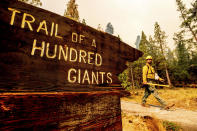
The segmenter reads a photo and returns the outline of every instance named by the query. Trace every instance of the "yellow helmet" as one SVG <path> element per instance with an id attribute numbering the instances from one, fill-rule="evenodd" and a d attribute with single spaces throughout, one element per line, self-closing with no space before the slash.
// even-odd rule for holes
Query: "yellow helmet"
<path id="1" fill-rule="evenodd" d="M 147 55 L 146 60 L 151 59 L 152 61 L 152 56 L 148 56 Z"/>

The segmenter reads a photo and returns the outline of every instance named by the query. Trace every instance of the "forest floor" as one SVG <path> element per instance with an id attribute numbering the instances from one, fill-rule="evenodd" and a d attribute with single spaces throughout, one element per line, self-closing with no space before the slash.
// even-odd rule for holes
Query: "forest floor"
<path id="1" fill-rule="evenodd" d="M 158 89 L 159 94 L 162 99 L 169 103 L 174 103 L 175 105 L 174 107 L 169 110 L 165 110 L 161 109 L 160 105 L 157 101 L 152 95 L 147 99 L 147 104 L 151 106 L 149 108 L 140 106 L 144 91 L 145 90 L 141 89 L 135 90 L 131 92 L 131 96 L 122 98 L 121 100 L 122 116 L 123 127 L 123 131 L 131 131 L 135 130 L 144 131 L 155 131 L 160 130 L 158 131 L 173 130 L 177 131 L 181 130 L 192 131 L 192 130 L 196 131 L 197 129 L 197 89 L 191 88 L 176 88 L 174 89 Z"/>

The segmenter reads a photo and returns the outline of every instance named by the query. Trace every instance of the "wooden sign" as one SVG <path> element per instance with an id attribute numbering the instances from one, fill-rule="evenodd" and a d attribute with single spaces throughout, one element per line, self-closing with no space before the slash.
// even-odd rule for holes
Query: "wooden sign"
<path id="1" fill-rule="evenodd" d="M 67 18 L 39 8 L 14 0 L 1 0 L 0 7 L 0 97 L 0 131 L 15 130 L 44 130 L 49 131 L 60 130 L 111 130 L 122 131 L 120 99 L 124 91 L 112 90 L 110 86 L 119 84 L 118 74 L 128 67 L 125 66 L 126 61 L 136 61 L 143 53 L 135 49 L 124 43 L 118 38 L 109 34 L 102 32 Z"/>
<path id="2" fill-rule="evenodd" d="M 19 2 L 15 0 L 1 0 L 0 7 L 0 47 L 0 91 L 6 92 L 15 91 L 84 91 L 95 90 L 89 87 L 102 86 L 109 86 L 113 84 L 120 84 L 117 75 L 127 68 L 125 64 L 128 61 L 136 61 L 143 53 L 122 42 L 119 38 L 103 32 L 98 31 L 90 27 L 48 11 Z"/>

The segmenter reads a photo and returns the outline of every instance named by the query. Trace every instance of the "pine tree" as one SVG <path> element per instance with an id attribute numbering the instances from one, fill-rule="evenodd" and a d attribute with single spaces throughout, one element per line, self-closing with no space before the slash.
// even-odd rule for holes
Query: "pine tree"
<path id="1" fill-rule="evenodd" d="M 39 0 L 30 0 L 32 1 L 26 0 L 17 0 L 28 4 L 30 4 L 36 6 L 42 6 L 42 2 Z"/>
<path id="2" fill-rule="evenodd" d="M 122 37 L 121 39 L 120 35 L 116 36 L 121 40 L 119 41 L 122 41 Z"/>
<path id="3" fill-rule="evenodd" d="M 84 18 L 82 21 L 82 24 L 86 25 L 86 22 Z"/>
<path id="4" fill-rule="evenodd" d="M 165 67 L 166 75 L 168 82 L 169 86 L 172 87 L 171 81 L 169 76 L 167 61 L 165 55 L 165 51 L 167 50 L 165 50 L 167 46 L 166 45 L 166 39 L 167 37 L 164 31 L 162 31 L 159 24 L 158 23 L 157 21 L 155 24 L 154 35 L 154 39 L 156 43 L 160 48 L 160 50 L 162 54 L 163 60 L 165 61 L 164 65 Z"/>
<path id="5" fill-rule="evenodd" d="M 182 0 L 176 0 L 177 5 L 178 9 L 177 9 L 180 13 L 180 17 L 182 18 L 182 22 L 181 27 L 187 29 L 189 29 L 189 33 L 190 31 L 193 37 L 192 39 L 194 39 L 197 43 L 197 29 L 196 20 L 191 18 L 194 18 L 190 16 L 191 11 L 189 11 L 183 3 Z M 196 6 L 195 8 L 196 4 L 195 6 L 196 2 L 194 5 L 194 9 L 196 10 Z"/>
<path id="6" fill-rule="evenodd" d="M 191 7 L 193 8 L 189 9 L 190 17 L 188 18 L 193 19 L 191 20 L 196 22 L 197 20 L 197 0 L 195 2 L 191 4 L 193 6 Z"/>
<path id="7" fill-rule="evenodd" d="M 131 66 L 132 66 L 132 73 L 135 74 L 133 80 L 134 78 L 134 81 L 137 88 L 138 86 L 138 88 L 142 86 L 142 69 L 145 64 L 145 58 L 148 54 L 147 51 L 148 47 L 147 46 L 149 42 L 148 41 L 146 36 L 144 32 L 142 31 L 140 44 L 139 45 L 139 50 L 143 52 L 144 53 L 143 57 L 139 58 L 137 61 L 133 62 Z"/>
<path id="8" fill-rule="evenodd" d="M 175 75 L 177 79 L 177 80 L 186 81 L 189 79 L 189 75 L 188 71 L 190 66 L 190 55 L 187 48 L 186 47 L 186 42 L 188 41 L 184 40 L 183 34 L 184 36 L 184 32 L 180 32 L 174 35 L 174 39 L 176 46 L 176 51 L 177 61 L 175 71 Z"/>
<path id="9" fill-rule="evenodd" d="M 106 27 L 105 32 L 110 33 L 108 34 L 113 34 L 114 33 L 114 29 L 111 23 L 109 22 Z"/>
<path id="10" fill-rule="evenodd" d="M 170 75 L 171 80 L 174 86 L 176 84 L 176 80 L 177 80 L 175 77 L 174 73 L 177 68 L 177 59 L 175 51 L 177 50 L 171 50 L 169 47 L 166 55 L 166 58 L 168 66 L 168 70 Z"/>
<path id="11" fill-rule="evenodd" d="M 163 68 L 159 65 L 163 65 L 164 61 L 162 58 L 163 58 L 162 54 L 160 50 L 159 46 L 157 46 L 155 40 L 150 36 L 149 35 L 149 40 L 147 53 L 153 57 L 154 58 L 153 63 L 153 67 L 154 65 L 155 70 L 163 70 Z"/>
<path id="12" fill-rule="evenodd" d="M 197 37 L 197 0 L 193 3 L 192 4 L 192 8 L 189 9 L 189 19 L 191 20 L 192 26 L 193 29 Z M 197 42 L 196 41 L 192 43 L 196 46 L 196 50 L 197 48 Z"/>
<path id="13" fill-rule="evenodd" d="M 172 64 L 175 60 L 174 54 L 172 50 L 171 50 L 169 47 L 166 55 L 166 57 L 168 64 L 168 65 Z"/>
<path id="14" fill-rule="evenodd" d="M 197 80 L 197 72 L 196 74 L 197 70 L 197 52 L 195 51 L 191 51 L 191 56 L 190 65 L 188 71 L 191 77 L 190 77 L 192 81 L 194 81 L 196 83 L 195 81 Z"/>
<path id="15" fill-rule="evenodd" d="M 65 10 L 64 16 L 72 19 L 79 22 L 79 17 L 78 6 L 75 2 L 75 0 L 70 0 L 67 5 L 67 10 Z"/>
<path id="16" fill-rule="evenodd" d="M 135 43 L 137 49 L 139 49 L 139 45 L 141 40 L 140 35 L 138 35 Z"/>
<path id="17" fill-rule="evenodd" d="M 145 52 L 146 52 L 148 47 L 147 48 L 148 42 L 147 38 L 144 32 L 142 30 L 141 39 L 139 46 L 140 51 Z"/>

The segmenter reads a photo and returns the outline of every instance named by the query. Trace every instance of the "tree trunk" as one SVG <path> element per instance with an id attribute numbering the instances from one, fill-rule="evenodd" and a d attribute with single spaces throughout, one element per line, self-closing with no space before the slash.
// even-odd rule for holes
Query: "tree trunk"
<path id="1" fill-rule="evenodd" d="M 196 35 L 190 26 L 189 27 L 189 28 L 196 41 L 197 43 L 197 39 Z"/>
<path id="2" fill-rule="evenodd" d="M 171 82 L 168 71 L 167 66 L 167 61 L 165 57 L 162 44 L 160 42 L 160 46 L 162 54 L 164 58 L 165 63 L 164 66 L 165 64 L 166 75 L 169 87 L 171 88 L 172 86 Z"/>
<path id="3" fill-rule="evenodd" d="M 171 80 L 170 79 L 167 67 L 166 63 L 165 62 L 166 74 L 166 75 L 169 87 L 172 88 Z"/>
<path id="4" fill-rule="evenodd" d="M 134 89 L 134 81 L 133 72 L 132 65 L 130 65 L 131 76 L 132 84 L 132 89 Z"/>

